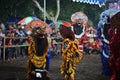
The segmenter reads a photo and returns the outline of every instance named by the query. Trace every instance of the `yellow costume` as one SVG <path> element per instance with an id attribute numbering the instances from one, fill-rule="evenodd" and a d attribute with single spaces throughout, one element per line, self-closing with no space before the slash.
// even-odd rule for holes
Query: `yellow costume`
<path id="1" fill-rule="evenodd" d="M 61 74 L 68 80 L 74 80 L 74 76 L 76 67 L 76 63 L 80 61 L 82 58 L 82 54 L 79 49 L 78 44 L 77 45 L 76 41 L 73 41 L 67 38 L 63 40 L 65 41 L 62 42 L 62 59 L 63 61 L 61 65 Z"/>
<path id="2" fill-rule="evenodd" d="M 45 69 L 46 65 L 46 56 L 48 52 L 48 47 L 46 47 L 45 51 L 42 56 L 37 56 L 36 53 L 35 44 L 36 44 L 33 38 L 32 37 L 29 39 L 29 43 L 30 45 L 28 47 L 28 54 L 27 67 L 28 71 L 27 69 L 28 73 L 27 71 L 27 80 L 29 80 L 30 76 L 30 74 L 33 74 L 34 76 L 35 72 L 36 71 L 32 71 L 31 66 L 32 68 L 32 65 L 36 67 L 37 68 L 41 69 Z"/>

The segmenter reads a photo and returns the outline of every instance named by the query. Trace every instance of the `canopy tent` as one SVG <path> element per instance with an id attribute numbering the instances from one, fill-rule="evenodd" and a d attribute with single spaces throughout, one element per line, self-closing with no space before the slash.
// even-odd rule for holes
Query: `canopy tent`
<path id="1" fill-rule="evenodd" d="M 26 17 L 22 19 L 18 22 L 18 24 L 25 25 L 26 25 L 33 20 L 41 20 L 38 18 L 33 16 L 29 16 L 27 17 Z"/>
<path id="2" fill-rule="evenodd" d="M 101 7 L 105 5 L 105 0 L 71 0 L 74 2 L 86 3 L 99 5 L 99 7 Z"/>
<path id="3" fill-rule="evenodd" d="M 13 24 L 17 23 L 20 19 L 16 17 L 10 16 L 10 17 L 6 19 L 5 23 L 8 24 Z"/>

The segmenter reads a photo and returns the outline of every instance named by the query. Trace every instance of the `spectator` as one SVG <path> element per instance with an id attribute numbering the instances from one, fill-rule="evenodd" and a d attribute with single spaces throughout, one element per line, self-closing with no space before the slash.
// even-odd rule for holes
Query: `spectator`
<path id="1" fill-rule="evenodd" d="M 8 48 L 7 49 L 8 60 L 9 62 L 13 61 L 13 58 L 12 57 L 14 52 L 14 48 L 10 47 Z M 7 38 L 6 41 L 6 45 L 8 46 L 12 46 L 13 44 L 12 43 L 12 39 L 11 38 Z M 8 37 L 12 37 L 13 35 L 13 34 L 10 30 L 8 31 L 7 32 L 6 36 Z"/>
<path id="2" fill-rule="evenodd" d="M 0 27 L 2 30 L 3 34 L 5 34 L 6 29 L 4 24 L 2 23 L 1 22 Z"/>
<path id="3" fill-rule="evenodd" d="M 21 27 L 17 32 L 18 38 L 19 36 L 19 44 L 22 45 L 25 43 L 25 39 L 20 38 L 21 37 L 25 37 L 26 36 L 25 33 Z M 23 57 L 25 57 L 25 47 L 20 47 L 20 52 Z"/>
<path id="4" fill-rule="evenodd" d="M 56 43 L 57 41 L 56 48 L 56 53 L 59 54 L 61 53 L 61 43 L 59 42 L 62 42 L 62 38 L 59 31 L 58 31 L 56 35 L 57 35 L 56 38 Z"/>
<path id="5" fill-rule="evenodd" d="M 52 40 L 51 43 L 51 52 L 52 50 L 51 56 L 53 57 L 57 55 L 56 52 L 56 43 L 58 43 L 54 40 Z"/>
<path id="6" fill-rule="evenodd" d="M 2 46 L 4 36 L 6 36 L 2 33 L 2 29 L 0 27 L 0 47 Z M 0 60 L 1 58 L 2 52 L 1 48 L 0 49 Z"/>

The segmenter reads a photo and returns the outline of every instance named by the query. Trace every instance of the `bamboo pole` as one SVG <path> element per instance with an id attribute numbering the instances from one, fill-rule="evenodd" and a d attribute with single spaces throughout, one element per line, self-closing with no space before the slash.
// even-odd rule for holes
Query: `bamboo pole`
<path id="1" fill-rule="evenodd" d="M 5 47 L 6 37 L 4 37 L 3 44 L 3 60 L 5 63 L 5 51 L 6 45 Z"/>
<path id="2" fill-rule="evenodd" d="M 15 38 L 13 37 L 4 37 L 3 40 L 3 46 L 0 46 L 0 48 L 3 48 L 3 62 L 5 62 L 6 57 L 5 53 L 6 55 L 6 48 L 9 47 L 7 48 L 12 47 L 22 47 L 29 46 L 29 44 L 17 45 L 7 46 L 6 43 L 5 43 L 7 38 Z M 21 37 L 19 38 L 27 39 L 27 37 Z"/>

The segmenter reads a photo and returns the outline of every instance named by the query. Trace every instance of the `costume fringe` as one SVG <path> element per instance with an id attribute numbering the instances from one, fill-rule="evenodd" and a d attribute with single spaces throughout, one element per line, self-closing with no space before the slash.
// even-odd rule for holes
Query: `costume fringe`
<path id="1" fill-rule="evenodd" d="M 68 80 L 74 80 L 74 76 L 76 68 L 76 63 L 80 61 L 82 58 L 82 53 L 80 51 L 77 43 L 74 42 L 76 41 L 72 41 L 69 39 L 65 39 L 62 44 L 62 59 L 63 61 L 61 65 L 61 69 L 60 70 L 62 75 Z M 65 44 L 67 41 L 67 45 Z"/>
<path id="2" fill-rule="evenodd" d="M 28 46 L 28 54 L 27 67 L 27 78 L 26 76 L 27 80 L 31 79 L 30 78 L 30 74 L 35 74 L 35 72 L 33 71 L 31 71 L 31 66 L 32 64 L 37 68 L 45 69 L 46 65 L 46 56 L 48 51 L 46 48 L 46 50 L 43 55 L 44 56 L 38 56 L 36 55 L 35 42 L 33 38 L 30 38 L 29 40 L 30 46 Z"/>

